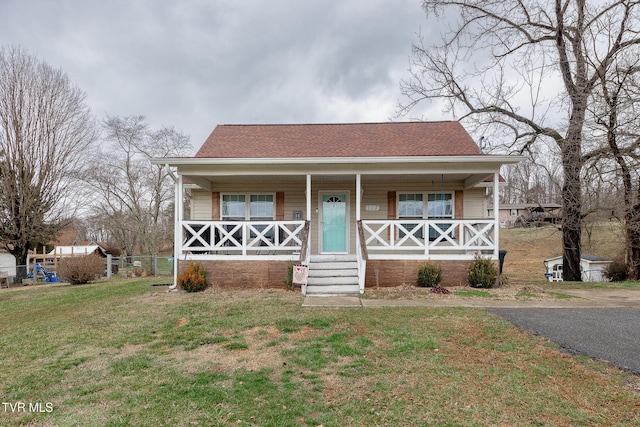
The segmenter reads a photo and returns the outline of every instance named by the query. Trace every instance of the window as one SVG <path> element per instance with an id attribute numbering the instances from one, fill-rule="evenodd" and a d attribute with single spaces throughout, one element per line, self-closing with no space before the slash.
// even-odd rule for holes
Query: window
<path id="1" fill-rule="evenodd" d="M 453 218 L 453 193 L 432 193 L 428 195 L 428 217 L 434 219 Z M 441 235 L 441 231 L 447 230 L 451 225 L 450 223 L 439 223 L 429 228 L 429 240 L 434 241 Z M 452 233 L 449 233 L 449 237 L 453 238 Z M 435 227 L 439 229 L 438 231 Z"/>
<path id="2" fill-rule="evenodd" d="M 412 194 L 405 193 L 398 195 L 398 219 L 424 219 L 424 207 L 423 194 L 418 193 Z M 418 223 L 412 223 L 408 222 L 401 225 L 410 232 L 415 229 Z M 422 228 L 420 228 L 411 233 L 417 238 L 420 239 L 424 239 L 424 233 Z M 399 233 L 399 238 L 403 238 L 405 234 L 402 230 Z"/>
<path id="3" fill-rule="evenodd" d="M 222 197 L 222 220 L 233 221 L 242 221 L 246 220 L 255 221 L 270 221 L 274 219 L 275 206 L 273 194 L 252 194 L 248 195 L 242 194 L 224 194 Z M 259 225 L 254 227 L 262 233 L 268 225 Z M 237 241 L 241 237 L 241 230 L 233 234 Z M 266 234 L 267 238 L 273 239 L 273 229 Z M 251 238 L 257 237 L 255 232 L 249 233 Z M 227 226 L 227 229 L 233 229 L 234 226 Z"/>
<path id="4" fill-rule="evenodd" d="M 245 195 L 222 195 L 222 208 L 221 212 L 222 220 L 245 220 L 246 216 L 246 199 Z"/>
<path id="5" fill-rule="evenodd" d="M 509 215 L 513 217 L 514 216 L 518 217 L 518 210 L 516 209 L 510 209 L 510 213 Z"/>
<path id="6" fill-rule="evenodd" d="M 454 215 L 454 209 L 453 204 L 454 200 L 453 193 L 449 192 L 443 192 L 439 193 L 402 193 L 398 194 L 398 219 L 426 219 L 438 219 L 449 218 L 453 219 Z M 437 227 L 444 231 L 449 228 L 450 224 L 443 223 L 430 227 L 429 232 L 429 239 L 434 240 L 439 236 L 439 232 L 432 227 Z M 424 230 L 421 228 L 412 233 L 416 238 L 424 238 Z M 414 229 L 417 223 L 403 223 L 403 226 L 409 231 Z M 404 237 L 404 233 L 400 233 L 400 238 Z"/>
<path id="7" fill-rule="evenodd" d="M 222 207 L 221 211 L 222 220 L 241 220 L 262 221 L 273 220 L 275 208 L 274 203 L 274 194 L 254 194 L 250 195 L 238 194 L 224 194 L 222 197 Z"/>
<path id="8" fill-rule="evenodd" d="M 273 220 L 274 216 L 274 199 L 273 195 L 268 194 L 266 195 L 250 195 L 249 219 L 253 221 Z"/>
<path id="9" fill-rule="evenodd" d="M 452 193 L 432 193 L 428 195 L 428 206 L 427 210 L 428 214 L 428 218 L 453 218 L 453 197 Z"/>

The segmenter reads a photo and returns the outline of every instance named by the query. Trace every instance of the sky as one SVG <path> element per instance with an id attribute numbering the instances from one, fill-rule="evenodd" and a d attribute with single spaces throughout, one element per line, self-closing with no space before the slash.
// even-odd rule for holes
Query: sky
<path id="1" fill-rule="evenodd" d="M 74 84 L 87 94 L 86 102 L 100 121 L 107 116 L 144 115 L 152 128 L 170 126 L 190 136 L 195 151 L 218 124 L 383 122 L 393 120 L 400 95 L 400 80 L 409 78 L 408 70 L 412 43 L 417 41 L 419 31 L 427 37 L 436 37 L 427 20 L 418 0 L 49 0 L 0 0 L 0 46 L 21 46 L 30 54 L 65 72 Z M 430 120 L 447 119 L 435 107 L 420 116 Z"/>

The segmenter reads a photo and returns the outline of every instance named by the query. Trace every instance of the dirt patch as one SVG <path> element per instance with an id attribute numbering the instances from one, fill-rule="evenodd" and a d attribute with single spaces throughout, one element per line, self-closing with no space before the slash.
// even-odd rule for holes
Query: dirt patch
<path id="1" fill-rule="evenodd" d="M 286 364 L 285 360 L 281 354 L 282 349 L 289 346 L 288 341 L 296 342 L 302 339 L 306 339 L 319 332 L 311 327 L 305 327 L 298 331 L 285 334 L 273 326 L 261 326 L 248 329 L 233 337 L 229 336 L 229 341 L 223 341 L 219 343 L 202 345 L 195 349 L 189 350 L 171 351 L 173 355 L 183 370 L 190 373 L 200 372 L 204 370 L 219 369 L 225 370 L 230 366 L 251 371 L 257 371 L 263 369 L 275 369 L 280 368 Z M 247 348 L 229 348 L 228 344 L 234 339 L 238 341 L 239 335 L 242 339 Z"/>

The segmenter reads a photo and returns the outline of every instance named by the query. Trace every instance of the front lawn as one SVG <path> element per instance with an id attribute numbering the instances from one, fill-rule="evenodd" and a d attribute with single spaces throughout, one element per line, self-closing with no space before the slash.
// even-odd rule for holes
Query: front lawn
<path id="1" fill-rule="evenodd" d="M 597 361 L 569 356 L 544 340 L 521 331 L 482 310 L 455 308 L 302 308 L 300 293 L 277 290 L 231 291 L 208 290 L 200 294 L 168 293 L 164 287 L 152 287 L 150 280 L 110 282 L 83 286 L 52 285 L 0 290 L 0 361 L 1 425 L 73 426 L 291 426 L 538 425 L 640 425 L 640 396 L 629 385 L 638 379 Z"/>

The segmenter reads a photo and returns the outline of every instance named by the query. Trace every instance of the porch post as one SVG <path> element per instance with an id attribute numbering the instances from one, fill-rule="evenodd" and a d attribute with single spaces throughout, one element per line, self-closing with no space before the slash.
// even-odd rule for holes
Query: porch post
<path id="1" fill-rule="evenodd" d="M 312 200 L 311 193 L 311 176 L 309 173 L 306 177 L 306 219 L 311 222 L 311 198 Z"/>
<path id="2" fill-rule="evenodd" d="M 172 288 L 177 287 L 177 281 L 180 256 L 182 252 L 182 231 L 183 211 L 183 180 L 182 175 L 178 174 L 175 183 L 175 200 L 174 207 L 175 205 L 174 222 L 174 258 L 173 262 L 174 266 L 173 273 L 174 271 L 174 279 Z"/>
<path id="3" fill-rule="evenodd" d="M 311 230 L 311 225 L 312 215 L 311 211 L 312 193 L 312 184 L 311 175 L 307 173 L 306 180 L 306 218 L 309 223 L 309 229 L 307 237 L 307 248 L 311 248 L 312 235 Z M 306 253 L 310 253 L 309 251 Z"/>
<path id="4" fill-rule="evenodd" d="M 500 174 L 498 168 L 498 171 L 494 172 L 494 184 L 493 188 L 494 198 L 493 202 L 494 222 L 494 240 L 495 244 L 494 251 L 494 255 L 495 259 L 498 259 L 499 253 L 499 225 L 500 227 L 499 218 L 499 178 Z"/>
<path id="5" fill-rule="evenodd" d="M 356 174 L 356 221 L 359 221 L 361 218 L 361 196 L 362 192 L 361 185 L 361 174 Z"/>

